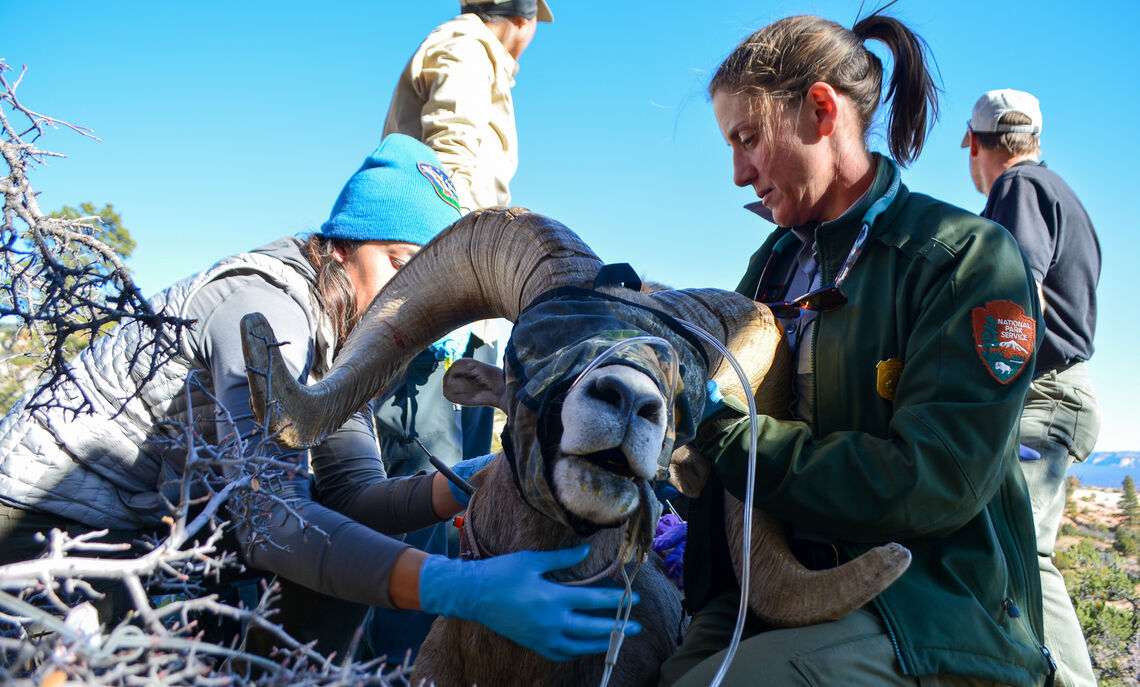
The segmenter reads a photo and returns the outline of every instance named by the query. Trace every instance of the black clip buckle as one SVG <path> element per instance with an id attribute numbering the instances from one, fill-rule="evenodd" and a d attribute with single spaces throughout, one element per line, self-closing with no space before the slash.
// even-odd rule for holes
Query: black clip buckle
<path id="1" fill-rule="evenodd" d="M 594 289 L 604 286 L 619 286 L 640 292 L 643 282 L 629 263 L 614 263 L 605 265 L 600 269 L 594 281 Z"/>

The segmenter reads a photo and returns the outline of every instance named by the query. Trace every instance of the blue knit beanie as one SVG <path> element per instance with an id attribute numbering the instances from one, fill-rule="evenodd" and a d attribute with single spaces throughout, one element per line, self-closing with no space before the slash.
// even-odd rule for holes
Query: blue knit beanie
<path id="1" fill-rule="evenodd" d="M 397 241 L 423 245 L 461 216 L 457 193 L 434 152 L 416 139 L 400 134 L 389 134 L 364 162 L 360 169 L 350 178 L 338 196 L 328 220 L 321 225 L 321 235 L 335 239 Z"/>

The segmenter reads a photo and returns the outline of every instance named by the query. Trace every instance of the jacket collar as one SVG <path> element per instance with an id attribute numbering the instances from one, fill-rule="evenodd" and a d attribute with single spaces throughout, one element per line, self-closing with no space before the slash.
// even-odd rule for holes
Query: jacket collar
<path id="1" fill-rule="evenodd" d="M 823 280 L 834 278 L 860 230 L 863 218 L 870 206 L 887 192 L 897 168 L 896 162 L 875 152 L 874 156 L 878 163 L 875 176 L 867 192 L 854 204 L 837 219 L 817 225 L 814 229 L 814 237 L 818 259 L 823 271 Z M 905 187 L 900 185 L 899 193 L 888 208 L 882 212 L 870 228 L 868 241 L 882 234 L 883 228 L 898 211 L 898 198 L 904 195 Z"/>
<path id="2" fill-rule="evenodd" d="M 851 207 L 836 219 L 813 227 L 801 228 L 777 227 L 766 245 L 773 246 L 775 252 L 787 251 L 789 242 L 801 245 L 805 236 L 816 241 L 817 255 L 823 268 L 822 279 L 827 280 L 834 277 L 851 247 L 861 227 L 862 219 L 868 208 L 886 192 L 898 167 L 894 161 L 875 152 L 874 157 L 878 163 L 875 176 L 867 192 Z M 870 230 L 868 240 L 882 237 L 886 227 L 900 211 L 902 199 L 909 193 L 905 185 L 901 184 L 893 202 L 879 215 Z M 752 281 L 748 274 L 738 287 L 746 295 L 752 296 L 762 272 L 758 268 L 754 273 L 750 272 Z M 771 213 L 758 201 L 744 205 L 746 209 L 771 222 Z"/>

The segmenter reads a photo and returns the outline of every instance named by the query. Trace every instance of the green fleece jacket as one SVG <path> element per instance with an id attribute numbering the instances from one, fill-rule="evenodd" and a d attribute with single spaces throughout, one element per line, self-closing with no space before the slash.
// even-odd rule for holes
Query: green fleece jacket
<path id="1" fill-rule="evenodd" d="M 842 309 L 819 314 L 810 343 L 815 382 L 812 424 L 760 416 L 755 505 L 801 528 L 834 538 L 850 558 L 884 542 L 897 541 L 912 550 L 914 560 L 906 573 L 874 601 L 893 639 L 904 674 L 960 674 L 1018 686 L 1041 685 L 1050 670 L 1051 658 L 1042 643 L 1041 601 L 1031 509 L 1018 462 L 1017 422 L 1031 380 L 1040 316 L 1034 283 L 1017 243 L 999 225 L 904 187 L 874 223 L 863 251 L 842 288 L 850 300 Z M 701 427 L 694 445 L 715 464 L 714 480 L 693 505 L 685 564 L 687 602 L 694 611 L 735 581 L 730 571 L 723 529 L 723 486 L 743 501 L 747 476 L 748 420 L 731 407 L 712 416 Z M 895 163 L 880 157 L 879 171 L 867 197 L 837 220 L 819 226 L 815 233 L 823 285 L 831 282 L 853 243 L 865 208 L 886 189 Z M 778 227 L 754 256 L 737 291 L 752 297 L 769 254 L 790 230 Z"/>

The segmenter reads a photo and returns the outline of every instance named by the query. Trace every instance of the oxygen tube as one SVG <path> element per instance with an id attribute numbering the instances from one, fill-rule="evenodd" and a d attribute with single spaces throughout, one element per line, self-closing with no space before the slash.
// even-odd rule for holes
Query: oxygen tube
<path id="1" fill-rule="evenodd" d="M 710 683 L 710 687 L 719 687 L 723 681 L 740 643 L 748 610 L 747 602 L 750 583 L 752 525 L 758 432 L 755 403 L 746 373 L 727 347 L 701 327 L 683 320 L 676 320 L 685 328 L 720 353 L 732 366 L 743 388 L 750 391 L 744 394 L 748 405 L 750 434 L 741 545 L 740 603 L 732 636 L 718 671 Z M 624 627 L 629 617 L 629 607 L 619 609 L 615 629 L 611 636 L 610 650 L 607 654 L 606 667 L 600 685 L 604 687 L 608 683 L 616 656 L 624 636 Z M 671 344 L 657 337 L 639 336 L 622 341 L 606 350 L 575 378 L 575 385 L 591 370 L 599 366 L 617 350 L 624 346 L 640 343 L 671 349 Z M 667 369 L 667 377 L 675 382 L 679 375 L 675 356 L 662 356 L 663 360 L 672 360 Z M 626 591 L 630 593 L 631 580 L 626 578 Z"/>
<path id="2" fill-rule="evenodd" d="M 750 431 L 746 489 L 742 522 L 740 587 L 741 591 L 737 617 L 732 636 L 718 671 L 710 683 L 710 687 L 719 687 L 723 681 L 740 643 L 748 610 L 747 602 L 750 582 L 750 561 L 752 530 L 752 517 L 758 434 L 755 404 L 748 379 L 742 367 L 723 344 L 706 331 L 698 326 L 683 320 L 678 320 L 684 327 L 714 348 L 731 364 L 741 383 L 748 406 Z"/>
<path id="3" fill-rule="evenodd" d="M 752 523 L 758 430 L 754 400 L 750 391 L 744 395 L 748 405 L 750 427 L 747 478 L 742 528 L 741 557 L 743 563 L 739 581 L 741 589 L 740 604 L 731 639 L 719 669 L 709 687 L 720 687 L 739 645 L 748 611 L 747 601 L 750 582 Z M 658 362 L 662 363 L 666 388 L 676 389 L 680 376 L 677 357 L 672 345 L 667 340 L 653 336 L 635 336 L 616 343 L 592 361 L 575 379 L 571 386 L 575 386 L 590 372 L 603 364 L 622 348 L 633 345 L 647 345 L 659 351 Z M 605 687 L 609 681 L 625 635 L 624 630 L 629 618 L 632 605 L 632 582 L 637 573 L 638 566 L 632 576 L 627 576 L 622 565 L 625 593 L 616 615 L 600 687 Z M 748 378 L 741 365 L 724 345 L 703 328 L 683 320 L 676 320 L 685 328 L 721 354 L 732 366 L 741 383 L 742 389 L 750 390 Z"/>

